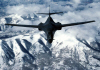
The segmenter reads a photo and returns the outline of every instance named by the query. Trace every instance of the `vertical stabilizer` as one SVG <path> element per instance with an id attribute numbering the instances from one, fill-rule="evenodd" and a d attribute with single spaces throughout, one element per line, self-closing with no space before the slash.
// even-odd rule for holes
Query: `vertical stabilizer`
<path id="1" fill-rule="evenodd" d="M 49 18 L 50 16 L 50 4 L 49 6 Z"/>

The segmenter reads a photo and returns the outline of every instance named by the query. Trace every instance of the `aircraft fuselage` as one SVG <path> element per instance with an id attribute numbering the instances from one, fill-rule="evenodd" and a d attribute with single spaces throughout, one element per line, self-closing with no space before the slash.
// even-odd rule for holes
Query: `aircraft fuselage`
<path id="1" fill-rule="evenodd" d="M 46 33 L 47 36 L 47 40 L 49 43 L 52 43 L 53 40 L 54 34 L 56 30 L 59 30 L 58 28 L 59 28 L 59 27 L 57 27 L 58 26 L 57 23 L 54 22 L 53 19 L 49 16 L 47 20 L 45 23 L 41 23 L 39 24 L 39 29 L 40 31 L 44 31 Z M 60 23 L 58 23 L 59 25 Z M 60 26 L 60 28 L 62 27 Z M 60 30 L 61 30 L 61 29 Z"/>

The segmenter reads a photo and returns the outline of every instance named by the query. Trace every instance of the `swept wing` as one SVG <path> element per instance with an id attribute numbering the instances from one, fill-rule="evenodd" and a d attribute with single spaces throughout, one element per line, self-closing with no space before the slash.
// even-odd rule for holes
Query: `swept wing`
<path id="1" fill-rule="evenodd" d="M 80 22 L 79 22 L 67 24 L 63 24 L 61 25 L 62 27 L 71 26 L 78 25 L 85 24 L 93 22 L 95 22 L 95 20 L 90 21 Z"/>

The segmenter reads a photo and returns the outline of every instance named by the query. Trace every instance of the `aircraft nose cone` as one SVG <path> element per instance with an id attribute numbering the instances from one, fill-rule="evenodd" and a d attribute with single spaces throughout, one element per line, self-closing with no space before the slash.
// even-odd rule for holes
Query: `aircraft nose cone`
<path id="1" fill-rule="evenodd" d="M 54 40 L 50 39 L 48 41 L 49 43 L 53 43 L 51 42 Z"/>

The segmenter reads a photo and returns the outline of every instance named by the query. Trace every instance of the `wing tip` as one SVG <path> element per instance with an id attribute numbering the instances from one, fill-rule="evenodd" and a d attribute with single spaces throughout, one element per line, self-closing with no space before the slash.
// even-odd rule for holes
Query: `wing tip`
<path id="1" fill-rule="evenodd" d="M 6 24 L 4 25 L 9 25 L 7 24 Z"/>
<path id="2" fill-rule="evenodd" d="M 93 22 L 95 22 L 95 20 L 90 21 Z"/>
<path id="3" fill-rule="evenodd" d="M 12 24 L 7 24 L 7 23 L 4 25 L 10 25 Z"/>
<path id="4" fill-rule="evenodd" d="M 95 20 L 92 21 L 95 22 Z"/>

